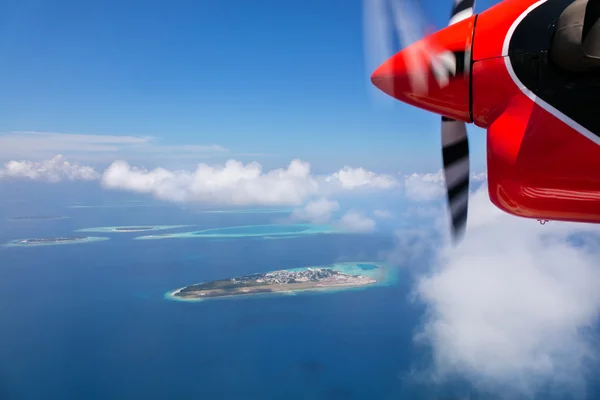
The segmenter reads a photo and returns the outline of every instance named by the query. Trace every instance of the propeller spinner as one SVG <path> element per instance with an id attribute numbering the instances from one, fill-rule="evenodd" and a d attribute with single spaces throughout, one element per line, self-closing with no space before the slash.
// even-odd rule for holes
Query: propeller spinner
<path id="1" fill-rule="evenodd" d="M 442 152 L 447 199 L 452 222 L 452 237 L 455 243 L 461 239 L 465 230 L 468 211 L 469 183 L 469 148 L 466 127 L 466 122 L 471 122 L 470 93 L 471 48 L 475 18 L 473 14 L 474 0 L 456 0 L 451 13 L 449 26 L 408 46 L 388 59 L 373 72 L 371 80 L 374 85 L 387 94 L 401 101 L 441 115 L 441 132 Z"/>

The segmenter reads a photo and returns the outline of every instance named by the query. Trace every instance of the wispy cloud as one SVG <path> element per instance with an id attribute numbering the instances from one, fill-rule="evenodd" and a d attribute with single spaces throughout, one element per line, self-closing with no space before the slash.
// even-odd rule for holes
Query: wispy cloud
<path id="1" fill-rule="evenodd" d="M 68 157 L 80 160 L 99 161 L 105 161 L 109 162 L 121 157 L 139 158 L 143 156 L 150 158 L 155 157 L 194 157 L 199 158 L 211 155 L 229 153 L 228 149 L 222 146 L 214 144 L 200 145 L 196 144 L 168 145 L 162 144 L 155 138 L 148 136 L 129 136 L 57 133 L 47 132 L 24 131 L 0 134 L 0 159 L 30 159 L 37 160 L 50 158 L 56 154 L 62 154 Z"/>

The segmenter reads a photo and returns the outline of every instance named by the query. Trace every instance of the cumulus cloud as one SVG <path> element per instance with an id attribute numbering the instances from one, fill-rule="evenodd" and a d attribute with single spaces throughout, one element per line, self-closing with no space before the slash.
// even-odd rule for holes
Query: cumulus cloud
<path id="1" fill-rule="evenodd" d="M 105 188 L 126 190 L 151 194 L 160 199 L 177 202 L 204 202 L 239 205 L 300 205 L 313 198 L 339 191 L 356 190 L 366 187 L 381 189 L 387 189 L 391 187 L 384 176 L 359 168 L 358 174 L 348 167 L 329 176 L 315 176 L 310 173 L 310 163 L 294 159 L 287 168 L 263 171 L 262 166 L 255 162 L 246 164 L 230 159 L 223 165 L 212 166 L 200 163 L 195 171 L 156 169 L 150 170 L 133 167 L 123 161 L 114 162 L 105 172 L 102 178 L 102 183 Z M 361 181 L 354 181 L 346 176 L 360 176 Z"/>
<path id="2" fill-rule="evenodd" d="M 600 255 L 595 248 L 576 246 L 566 239 L 575 232 L 598 232 L 598 228 L 592 225 L 551 222 L 543 226 L 535 221 L 511 216 L 495 208 L 489 200 L 485 186 L 473 195 L 465 240 L 456 248 L 445 248 L 439 252 L 433 270 L 420 278 L 415 288 L 415 296 L 427 306 L 425 323 L 417 336 L 418 340 L 431 346 L 435 376 L 440 379 L 462 376 L 481 388 L 531 395 L 546 384 L 578 386 L 586 372 L 585 364 L 596 358 L 596 347 L 585 331 L 595 327 L 600 311 L 600 291 L 596 288 L 600 277 Z"/>
<path id="3" fill-rule="evenodd" d="M 21 178 L 53 182 L 58 182 L 64 180 L 74 181 L 78 180 L 83 181 L 89 181 L 98 179 L 100 175 L 94 168 L 87 166 L 81 166 L 76 163 L 72 164 L 65 160 L 63 156 L 58 155 L 50 160 L 40 162 L 24 161 L 11 161 L 6 163 L 0 171 L 0 178 Z"/>
<path id="4" fill-rule="evenodd" d="M 482 182 L 487 180 L 487 172 L 481 172 L 479 173 L 472 173 L 471 176 L 471 180 L 474 181 L 478 182 Z"/>
<path id="5" fill-rule="evenodd" d="M 374 231 L 376 227 L 375 221 L 369 218 L 360 212 L 353 210 L 348 211 L 338 219 L 333 215 L 340 210 L 339 202 L 321 198 L 308 203 L 303 207 L 293 210 L 290 219 L 296 221 L 305 221 L 317 224 L 330 224 L 341 228 L 348 232 L 361 233 L 366 233 Z"/>
<path id="6" fill-rule="evenodd" d="M 445 195 L 444 179 L 443 172 L 440 171 L 436 173 L 426 173 L 422 174 L 414 173 L 405 178 L 405 186 L 406 195 L 409 199 L 427 201 L 441 198 Z"/>
<path id="7" fill-rule="evenodd" d="M 419 218 L 423 219 L 441 217 L 445 210 L 445 207 L 440 206 L 428 205 L 414 205 L 406 208 L 406 210 L 402 213 L 403 217 L 412 218 Z"/>
<path id="8" fill-rule="evenodd" d="M 368 233 L 374 231 L 376 227 L 375 221 L 367 217 L 361 213 L 356 211 L 350 211 L 342 216 L 340 220 L 336 224 L 348 231 L 360 233 Z"/>
<path id="9" fill-rule="evenodd" d="M 417 201 L 430 201 L 443 198 L 445 194 L 445 180 L 443 170 L 439 170 L 438 172 L 432 173 L 415 173 L 405 176 L 404 184 L 406 195 L 409 199 Z M 487 173 L 482 172 L 480 173 L 472 173 L 470 177 L 471 182 L 481 182 L 487 180 Z"/>
<path id="10" fill-rule="evenodd" d="M 380 175 L 362 168 L 353 168 L 346 166 L 344 168 L 326 178 L 326 182 L 338 185 L 345 189 L 367 188 L 369 187 L 381 189 L 389 189 L 398 186 L 399 182 L 391 176 L 387 175 Z"/>
<path id="11" fill-rule="evenodd" d="M 123 161 L 114 162 L 105 172 L 102 178 L 103 187 L 113 189 L 120 189 L 152 194 L 159 199 L 177 202 L 201 202 L 240 205 L 281 205 L 300 204 L 308 197 L 318 191 L 318 185 L 311 175 L 309 164 L 298 160 L 292 161 L 287 168 L 263 172 L 261 165 L 255 162 L 245 164 L 232 159 L 222 166 L 212 166 L 200 163 L 195 171 L 172 171 L 161 168 L 150 170 L 136 168 Z"/>
<path id="12" fill-rule="evenodd" d="M 320 199 L 309 202 L 307 205 L 301 208 L 293 210 L 291 218 L 295 220 L 307 221 L 316 224 L 328 223 L 331 219 L 333 213 L 339 210 L 339 203 L 336 201 L 332 201 L 321 197 Z"/>

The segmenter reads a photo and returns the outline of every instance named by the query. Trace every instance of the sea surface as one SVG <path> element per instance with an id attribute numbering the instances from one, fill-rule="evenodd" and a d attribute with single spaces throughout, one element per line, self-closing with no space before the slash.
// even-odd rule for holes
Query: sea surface
<path id="1" fill-rule="evenodd" d="M 405 399 L 465 398 L 469 392 L 464 384 L 445 388 L 416 383 L 411 373 L 428 354 L 412 342 L 424 310 L 408 299 L 413 278 L 402 270 L 395 285 L 322 294 L 299 294 L 190 303 L 165 300 L 164 293 L 193 283 L 279 269 L 298 268 L 347 261 L 382 261 L 397 245 L 391 231 L 372 235 L 318 234 L 271 240 L 258 238 L 131 240 L 145 232 L 92 234 L 111 238 L 107 241 L 55 246 L 0 248 L 0 399 Z M 5 202 L 0 210 L 0 242 L 32 237 L 73 235 L 76 229 L 105 226 L 195 225 L 176 232 L 271 223 L 277 217 L 271 213 L 201 213 L 158 204 L 136 207 L 86 207 L 68 208 L 61 204 Z M 66 215 L 68 219 L 27 221 L 7 218 L 34 212 L 41 214 Z"/>
<path id="2" fill-rule="evenodd" d="M 196 303 L 171 302 L 163 297 L 167 291 L 198 282 L 273 270 L 335 263 L 341 261 L 377 261 L 395 245 L 392 235 L 308 235 L 281 240 L 242 238 L 218 240 L 208 238 L 141 241 L 132 239 L 145 232 L 93 234 L 110 237 L 108 241 L 55 246 L 0 248 L 0 399 L 127 399 L 150 398 L 247 399 L 385 399 L 398 398 L 413 389 L 403 381 L 403 375 L 410 371 L 412 352 L 412 332 L 421 312 L 406 301 L 408 281 L 402 280 L 393 286 L 326 294 L 303 294 Z M 72 218 L 53 220 L 7 220 L 24 212 L 22 204 L 6 204 L 2 207 L 0 242 L 31 237 L 76 235 L 76 229 L 104 226 L 137 225 L 196 225 L 183 231 L 271 223 L 275 217 L 269 213 L 192 213 L 173 207 L 88 207 L 68 208 L 55 206 L 50 210 L 33 209 L 39 214 L 67 215 Z"/>

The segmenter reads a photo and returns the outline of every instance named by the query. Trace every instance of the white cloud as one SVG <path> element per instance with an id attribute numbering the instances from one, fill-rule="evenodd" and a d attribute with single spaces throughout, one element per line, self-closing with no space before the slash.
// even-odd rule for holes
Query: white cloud
<path id="1" fill-rule="evenodd" d="M 415 206 L 410 206 L 406 208 L 406 210 L 401 214 L 405 217 L 410 218 L 432 218 L 439 217 L 445 210 L 445 206 L 423 205 L 413 205 Z"/>
<path id="2" fill-rule="evenodd" d="M 385 178 L 373 172 L 357 169 L 365 172 L 355 173 L 348 167 L 329 176 L 313 176 L 310 172 L 310 164 L 299 160 L 293 160 L 286 169 L 276 169 L 269 171 L 263 171 L 261 165 L 255 162 L 246 164 L 230 159 L 224 166 L 200 164 L 195 171 L 176 171 L 160 168 L 149 170 L 132 167 L 124 161 L 114 162 L 105 172 L 102 178 L 102 183 L 105 188 L 127 190 L 151 194 L 160 199 L 177 202 L 204 202 L 240 205 L 299 205 L 316 197 L 346 190 L 355 190 L 367 187 L 386 189 L 392 187 L 384 183 Z M 362 180 L 360 184 L 347 184 L 348 180 L 338 178 L 346 174 L 370 179 L 372 183 Z M 338 185 L 342 181 L 347 183 Z"/>
<path id="3" fill-rule="evenodd" d="M 73 158 L 89 161 L 111 161 L 126 154 L 128 158 L 144 156 L 148 158 L 157 157 L 198 157 L 226 153 L 227 149 L 221 146 L 213 144 L 203 145 L 190 144 L 178 145 L 162 145 L 154 138 L 146 136 L 75 134 L 45 132 L 25 131 L 0 134 L 0 159 L 7 159 L 22 158 L 38 160 L 47 159 L 58 153 Z"/>
<path id="4" fill-rule="evenodd" d="M 373 211 L 373 215 L 378 218 L 385 219 L 389 219 L 394 217 L 394 214 L 387 210 L 383 210 L 377 209 Z"/>
<path id="5" fill-rule="evenodd" d="M 375 221 L 356 211 L 350 211 L 342 216 L 340 220 L 336 224 L 340 226 L 346 230 L 353 232 L 367 233 L 375 231 L 376 225 Z"/>
<path id="6" fill-rule="evenodd" d="M 471 176 L 471 180 L 474 181 L 478 182 L 487 180 L 487 172 L 482 172 L 478 173 L 472 173 Z"/>
<path id="7" fill-rule="evenodd" d="M 415 173 L 405 176 L 404 184 L 406 195 L 409 199 L 417 201 L 430 201 L 440 199 L 444 197 L 446 191 L 443 170 L 440 169 L 438 172 L 432 173 Z M 471 182 L 480 182 L 487 179 L 487 173 L 483 172 L 481 173 L 472 173 L 470 177 Z"/>
<path id="8" fill-rule="evenodd" d="M 308 221 L 315 224 L 321 224 L 328 223 L 331 219 L 334 212 L 339 210 L 339 205 L 337 201 L 333 201 L 322 198 L 310 202 L 302 208 L 293 210 L 291 218 L 295 220 Z"/>
<path id="9" fill-rule="evenodd" d="M 22 178 L 34 180 L 39 180 L 51 182 L 58 182 L 64 180 L 68 180 L 72 181 L 79 180 L 88 181 L 98 179 L 100 175 L 94 168 L 87 166 L 81 166 L 77 164 L 72 164 L 65 160 L 60 154 L 49 160 L 40 162 L 24 161 L 11 161 L 6 163 L 3 169 L 0 169 L 0 178 Z"/>
<path id="10" fill-rule="evenodd" d="M 412 200 L 423 201 L 438 199 L 444 196 L 445 192 L 443 172 L 441 170 L 436 173 L 427 173 L 421 174 L 415 173 L 406 177 L 404 186 L 407 197 Z"/>
<path id="11" fill-rule="evenodd" d="M 326 182 L 338 185 L 345 189 L 369 188 L 388 189 L 398 186 L 399 182 L 389 175 L 380 175 L 362 168 L 353 168 L 346 166 L 344 168 L 326 178 Z"/>
<path id="12" fill-rule="evenodd" d="M 585 331 L 594 327 L 600 312 L 600 291 L 596 288 L 600 277 L 600 256 L 596 250 L 577 247 L 565 241 L 569 234 L 581 231 L 598 231 L 598 227 L 592 225 L 551 222 L 542 227 L 537 221 L 513 217 L 495 208 L 489 200 L 485 186 L 472 197 L 465 240 L 456 248 L 445 248 L 439 253 L 437 262 L 432 272 L 420 277 L 414 293 L 427 307 L 426 319 L 418 338 L 432 347 L 435 376 L 442 379 L 458 375 L 485 389 L 508 391 L 515 390 L 522 394 L 532 394 L 544 384 L 579 385 L 586 371 L 584 364 L 596 356 L 594 345 Z"/>
<path id="13" fill-rule="evenodd" d="M 310 164 L 297 160 L 292 161 L 287 169 L 277 169 L 264 173 L 260 164 L 253 162 L 245 165 L 238 161 L 230 160 L 223 166 L 212 166 L 201 163 L 195 171 L 174 171 L 158 168 L 150 171 L 133 167 L 122 161 L 114 162 L 105 172 L 102 178 L 102 183 L 106 188 L 127 190 L 144 193 L 149 193 L 160 199 L 177 202 L 201 202 L 240 205 L 281 205 L 300 204 L 318 190 L 318 185 L 310 174 Z"/>
<path id="14" fill-rule="evenodd" d="M 366 233 L 374 231 L 376 227 L 375 221 L 367 217 L 363 214 L 355 210 L 351 210 L 346 213 L 339 219 L 334 218 L 332 215 L 340 209 L 338 202 L 329 200 L 324 198 L 322 198 L 310 202 L 303 207 L 294 210 L 291 215 L 290 219 L 294 221 L 306 221 L 317 224 L 330 224 L 341 228 L 349 232 L 362 233 Z"/>

